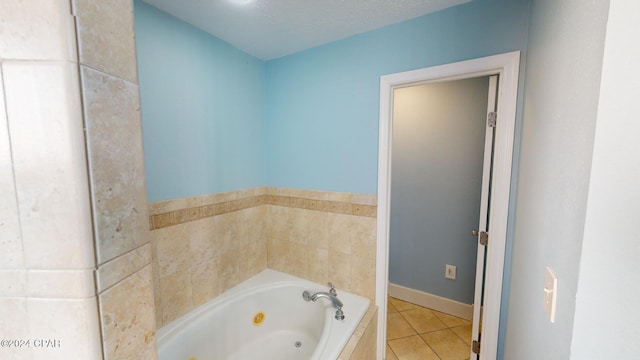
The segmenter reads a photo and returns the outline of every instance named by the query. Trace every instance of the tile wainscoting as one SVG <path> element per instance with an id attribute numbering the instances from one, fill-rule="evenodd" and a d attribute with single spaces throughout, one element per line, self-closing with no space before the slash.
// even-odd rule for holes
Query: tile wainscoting
<path id="1" fill-rule="evenodd" d="M 332 282 L 336 287 L 374 300 L 375 288 L 376 223 L 377 199 L 376 195 L 367 195 L 267 187 L 250 189 L 149 203 L 152 262 L 156 309 L 156 323 L 158 328 L 265 269 L 269 268 L 321 283 Z"/>

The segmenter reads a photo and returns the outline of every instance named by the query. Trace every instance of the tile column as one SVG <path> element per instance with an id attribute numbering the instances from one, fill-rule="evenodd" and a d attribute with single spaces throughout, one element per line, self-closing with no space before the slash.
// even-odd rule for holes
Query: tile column
<path id="1" fill-rule="evenodd" d="M 92 229 L 91 208 L 76 47 L 74 22 L 69 1 L 0 1 L 0 341 L 0 359 L 98 359 L 102 357 L 97 300 L 94 281 L 95 255 Z"/>
<path id="2" fill-rule="evenodd" d="M 98 298 L 105 359 L 156 359 L 155 330 L 155 318 L 149 225 L 144 174 L 141 119 L 135 48 L 133 5 L 131 0 L 108 1 L 72 0 L 77 29 L 79 63 L 86 134 L 96 246 Z"/>
<path id="3" fill-rule="evenodd" d="M 155 330 L 151 258 L 143 167 L 141 127 L 135 57 L 132 1 L 49 0 L 45 1 L 0 1 L 0 323 L 0 359 L 156 359 Z"/>

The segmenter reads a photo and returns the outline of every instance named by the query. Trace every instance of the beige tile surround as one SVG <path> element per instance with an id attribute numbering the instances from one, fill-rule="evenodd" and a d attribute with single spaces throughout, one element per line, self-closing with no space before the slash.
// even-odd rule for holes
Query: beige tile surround
<path id="1" fill-rule="evenodd" d="M 102 264 L 149 242 L 149 236 L 146 194 L 144 175 L 144 165 L 142 143 L 142 127 L 138 94 L 138 86 L 108 74 L 99 72 L 86 66 L 81 66 L 81 74 L 89 166 L 91 173 L 92 193 L 94 212 L 94 223 L 97 244 L 96 249 L 98 263 Z"/>
<path id="2" fill-rule="evenodd" d="M 134 28 L 133 0 L 107 1 L 81 0 L 71 0 L 77 17 L 79 57 L 81 63 L 90 66 L 95 69 L 131 83 L 138 84 Z"/>
<path id="3" fill-rule="evenodd" d="M 154 303 L 150 239 L 147 221 L 146 191 L 144 180 L 141 121 L 135 55 L 135 42 L 132 1 L 98 2 L 87 0 L 72 0 L 76 18 L 87 143 L 96 241 L 98 298 L 102 336 L 103 355 L 105 359 L 156 358 Z"/>
<path id="4" fill-rule="evenodd" d="M 376 359 L 377 347 L 377 319 L 378 309 L 373 303 L 365 314 L 348 342 L 339 356 L 337 360 L 346 360 L 350 359 L 357 360 L 369 360 Z"/>
<path id="5" fill-rule="evenodd" d="M 268 267 L 320 283 L 333 282 L 336 287 L 374 299 L 375 277 L 376 196 L 355 194 L 266 187 L 149 203 L 156 309 L 156 324 L 160 327 Z"/>
<path id="6" fill-rule="evenodd" d="M 93 222 L 95 238 L 96 282 L 104 359 L 156 359 L 155 318 L 150 237 L 144 176 L 142 133 L 136 59 L 132 0 L 113 1 L 71 0 L 75 22 L 84 118 L 88 166 L 90 175 Z"/>
<path id="7" fill-rule="evenodd" d="M 242 190 L 238 191 L 155 202 L 150 204 L 150 224 L 151 230 L 177 225 L 200 219 L 228 213 L 262 205 L 272 205 L 341 214 L 371 217 L 375 218 L 377 209 L 375 203 L 371 204 L 371 200 L 365 195 L 359 195 L 335 193 L 325 193 L 317 191 L 292 190 L 288 192 L 283 189 L 270 188 L 276 193 L 267 193 L 269 188 L 256 188 L 258 189 Z"/>

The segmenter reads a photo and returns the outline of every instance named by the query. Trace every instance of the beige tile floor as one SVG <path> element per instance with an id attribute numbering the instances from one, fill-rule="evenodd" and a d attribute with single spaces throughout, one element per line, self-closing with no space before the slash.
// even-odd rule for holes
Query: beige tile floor
<path id="1" fill-rule="evenodd" d="M 388 301 L 387 326 L 387 360 L 460 360 L 469 359 L 471 332 L 471 322 L 466 320 L 390 297 Z"/>

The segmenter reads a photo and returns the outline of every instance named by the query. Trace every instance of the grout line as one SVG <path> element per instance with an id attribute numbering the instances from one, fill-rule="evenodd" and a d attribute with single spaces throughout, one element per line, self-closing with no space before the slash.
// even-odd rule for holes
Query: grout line
<path id="1" fill-rule="evenodd" d="M 394 305 L 396 312 L 400 314 L 403 319 L 411 328 L 416 334 L 405 336 L 400 337 L 389 340 L 386 341 L 386 345 L 394 354 L 398 360 L 402 360 L 393 350 L 389 344 L 390 341 L 394 341 L 399 339 L 403 339 L 415 336 L 419 336 L 428 348 L 431 349 L 438 359 L 442 359 L 437 353 L 434 348 L 430 346 L 422 336 L 423 334 L 427 334 L 439 331 L 449 330 L 455 334 L 457 338 L 464 342 L 466 346 L 469 345 L 463 338 L 451 329 L 466 326 L 469 324 L 454 326 L 452 327 L 448 325 L 441 320 L 446 326 L 446 328 L 421 333 L 416 330 L 411 324 L 401 313 L 406 312 L 419 308 L 426 309 L 434 312 L 438 312 L 436 310 L 425 307 L 419 305 L 413 304 L 416 308 L 401 310 L 397 309 Z M 389 313 L 387 311 L 387 316 Z"/>
<path id="2" fill-rule="evenodd" d="M 8 99 L 4 75 L 5 69 L 3 65 L 7 62 L 0 59 L 0 108 L 4 113 L 4 119 L 5 124 L 0 124 L 0 126 L 6 126 L 7 143 L 9 154 L 11 177 L 13 188 L 13 196 L 15 200 L 15 207 L 17 218 L 20 246 L 21 250 L 20 255 L 20 266 L 26 266 L 28 262 L 26 257 L 24 241 L 23 226 L 23 214 L 21 214 L 20 201 L 18 194 L 18 188 L 16 178 L 13 143 L 12 145 L 13 140 L 11 134 Z"/>
<path id="3" fill-rule="evenodd" d="M 387 342 L 387 346 L 389 349 L 389 351 L 391 351 L 395 357 L 395 358 L 399 360 L 399 357 L 398 356 L 389 345 Z"/>
<path id="4" fill-rule="evenodd" d="M 429 349 L 435 354 L 437 358 L 441 360 L 442 358 L 440 356 L 433 347 L 431 347 L 423 337 L 419 335 L 421 340 L 422 340 Z"/>

